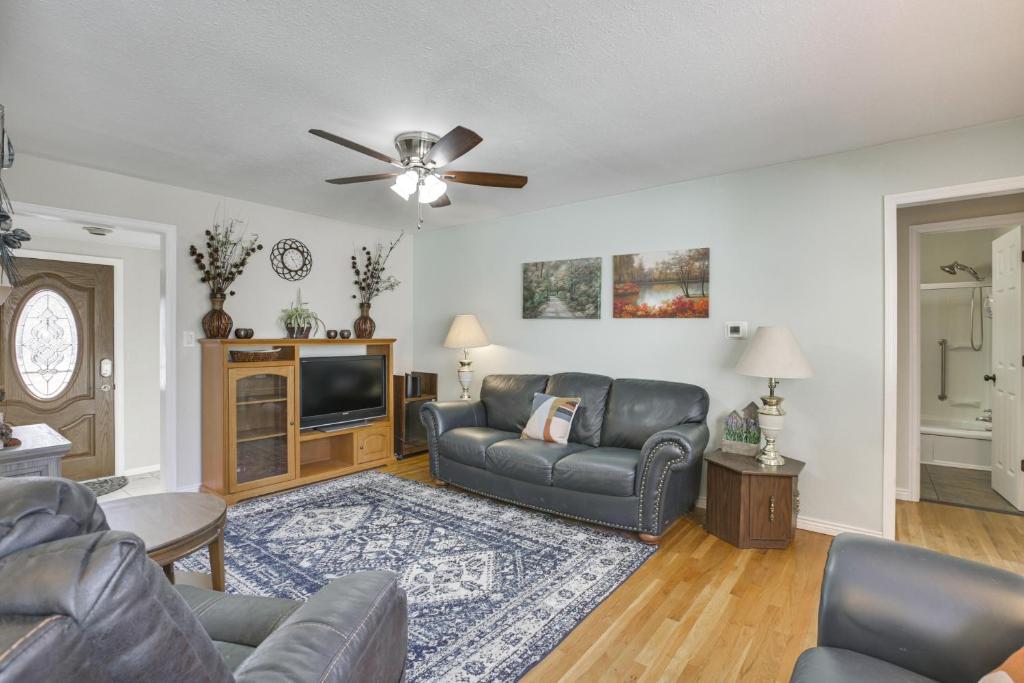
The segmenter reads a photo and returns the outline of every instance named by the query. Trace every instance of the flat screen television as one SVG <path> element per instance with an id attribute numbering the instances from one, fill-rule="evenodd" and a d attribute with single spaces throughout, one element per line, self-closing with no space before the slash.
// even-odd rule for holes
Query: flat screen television
<path id="1" fill-rule="evenodd" d="M 301 391 L 301 408 L 300 427 L 304 429 L 341 425 L 387 415 L 387 393 L 386 360 L 384 355 L 355 355 L 350 356 L 302 358 L 300 363 Z"/>

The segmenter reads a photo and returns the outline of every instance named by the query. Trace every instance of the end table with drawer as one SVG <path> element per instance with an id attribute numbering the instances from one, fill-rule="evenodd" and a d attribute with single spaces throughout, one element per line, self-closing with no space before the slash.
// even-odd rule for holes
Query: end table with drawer
<path id="1" fill-rule="evenodd" d="M 707 465 L 707 501 L 705 527 L 708 532 L 740 548 L 785 548 L 794 536 L 799 505 L 798 476 L 806 463 L 787 457 L 784 465 L 772 467 L 760 465 L 753 457 L 716 450 L 705 458 Z"/>

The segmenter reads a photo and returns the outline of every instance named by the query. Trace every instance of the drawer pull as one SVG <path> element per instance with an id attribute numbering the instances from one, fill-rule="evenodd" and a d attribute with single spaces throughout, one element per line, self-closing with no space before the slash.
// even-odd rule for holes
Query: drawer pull
<path id="1" fill-rule="evenodd" d="M 775 518 L 775 499 L 774 495 L 769 497 L 769 522 L 774 522 Z"/>

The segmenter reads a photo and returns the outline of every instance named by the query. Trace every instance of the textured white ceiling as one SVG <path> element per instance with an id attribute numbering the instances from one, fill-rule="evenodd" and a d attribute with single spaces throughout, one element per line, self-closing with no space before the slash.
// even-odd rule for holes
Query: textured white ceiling
<path id="1" fill-rule="evenodd" d="M 870 145 L 1024 114 L 1024 3 L 1020 0 L 706 0 L 410 1 L 366 3 L 331 0 L 1 0 L 0 5 L 0 102 L 7 106 L 8 127 L 19 150 L 98 168 L 381 227 L 409 227 L 416 209 L 389 191 L 386 182 L 340 187 L 323 184 L 323 178 L 387 171 L 388 166 L 306 134 L 310 127 L 323 128 L 391 154 L 394 134 L 420 128 L 442 134 L 458 123 L 479 132 L 485 140 L 452 168 L 528 174 L 531 182 L 522 190 L 451 186 L 452 207 L 428 211 L 428 226 L 450 225 L 497 217 L 692 178 Z"/>

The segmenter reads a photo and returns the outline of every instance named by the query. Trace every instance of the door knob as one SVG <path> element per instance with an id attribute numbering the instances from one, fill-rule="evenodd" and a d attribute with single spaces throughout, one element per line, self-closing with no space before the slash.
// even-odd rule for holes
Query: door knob
<path id="1" fill-rule="evenodd" d="M 983 378 L 985 382 L 986 381 L 990 381 L 994 383 L 995 383 L 996 379 L 996 375 L 994 374 L 985 374 Z"/>

